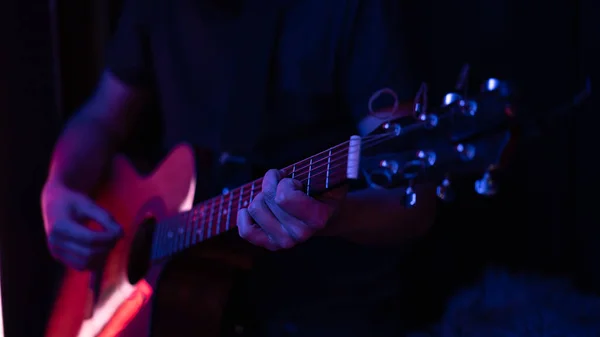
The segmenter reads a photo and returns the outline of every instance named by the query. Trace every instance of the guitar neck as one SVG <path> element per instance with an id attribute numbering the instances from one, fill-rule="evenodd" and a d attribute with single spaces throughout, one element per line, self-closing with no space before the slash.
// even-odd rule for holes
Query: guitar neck
<path id="1" fill-rule="evenodd" d="M 202 202 L 193 207 L 190 211 L 184 212 L 157 224 L 153 235 L 152 260 L 159 260 L 182 251 L 206 240 L 235 228 L 237 224 L 237 215 L 240 209 L 246 208 L 262 190 L 262 177 L 237 188 L 227 191 L 221 195 Z M 350 140 L 333 147 L 282 169 L 283 176 L 301 181 L 306 195 L 312 195 L 320 193 L 340 185 L 350 179 L 358 179 L 360 156 L 360 148 L 361 138 L 353 135 Z"/>

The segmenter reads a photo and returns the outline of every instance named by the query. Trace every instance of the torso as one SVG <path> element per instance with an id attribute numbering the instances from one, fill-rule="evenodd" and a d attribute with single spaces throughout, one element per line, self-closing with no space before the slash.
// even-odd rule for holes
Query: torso
<path id="1" fill-rule="evenodd" d="M 355 132 L 355 121 L 340 108 L 336 79 L 336 61 L 348 35 L 344 8 L 354 1 L 291 0 L 284 2 L 273 0 L 257 1 L 255 5 L 269 8 L 262 24 L 271 25 L 277 32 L 272 37 L 274 41 L 256 41 L 256 47 L 270 45 L 273 53 L 261 55 L 254 50 L 243 50 L 253 46 L 239 37 L 247 12 L 212 7 L 198 0 L 157 0 L 151 42 L 158 92 L 164 120 L 165 148 L 186 141 L 217 154 L 223 152 L 240 152 L 253 157 L 263 166 L 270 168 L 283 166 L 345 140 Z M 260 321 L 274 322 L 275 329 L 297 330 L 299 324 L 293 325 L 293 321 L 309 321 L 313 318 L 333 315 L 347 324 L 350 316 L 364 317 L 379 309 L 397 290 L 395 275 L 398 255 L 394 249 L 374 249 L 331 238 L 313 238 L 304 244 L 287 251 L 267 255 L 258 261 L 243 288 L 252 294 L 251 310 L 256 312 Z M 240 75 L 247 75 L 247 68 L 270 60 L 269 72 L 251 82 Z M 252 88 L 253 82 L 264 87 Z"/>

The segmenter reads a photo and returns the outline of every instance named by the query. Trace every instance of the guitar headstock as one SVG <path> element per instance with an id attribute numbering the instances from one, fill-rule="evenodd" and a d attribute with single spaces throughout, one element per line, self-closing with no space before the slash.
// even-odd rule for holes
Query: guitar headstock
<path id="1" fill-rule="evenodd" d="M 494 78 L 484 81 L 478 91 L 471 94 L 463 90 L 446 94 L 441 104 L 434 109 L 427 109 L 427 102 L 423 100 L 423 95 L 418 95 L 414 107 L 414 115 L 384 122 L 372 133 L 363 139 L 361 165 L 361 172 L 370 187 L 383 188 L 406 187 L 407 206 L 413 205 L 416 201 L 412 185 L 424 182 L 434 182 L 438 184 L 437 193 L 440 199 L 450 201 L 453 193 L 451 188 L 453 177 L 475 173 L 481 173 L 481 179 L 473 182 L 474 189 L 479 194 L 487 196 L 496 194 L 497 188 L 494 177 L 502 166 L 502 157 L 511 135 L 510 126 L 514 116 L 507 85 Z"/>

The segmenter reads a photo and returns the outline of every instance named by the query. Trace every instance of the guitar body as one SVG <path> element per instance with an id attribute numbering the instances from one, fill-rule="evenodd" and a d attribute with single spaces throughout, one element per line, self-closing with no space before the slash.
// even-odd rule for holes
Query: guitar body
<path id="1" fill-rule="evenodd" d="M 123 228 L 125 235 L 110 253 L 103 269 L 95 273 L 67 270 L 46 333 L 46 337 L 149 337 L 151 332 L 154 337 L 199 335 L 205 337 L 215 337 L 221 334 L 222 316 L 229 294 L 235 271 L 251 268 L 252 257 L 264 251 L 247 244 L 226 240 L 235 227 L 238 212 L 252 203 L 254 197 L 262 191 L 262 179 L 254 180 L 193 206 L 197 182 L 194 152 L 188 145 L 181 145 L 173 150 L 151 175 L 142 177 L 124 157 L 117 157 L 113 164 L 111 177 L 97 196 L 96 202 L 110 213 Z M 367 184 L 374 188 L 404 188 L 406 207 L 411 208 L 418 201 L 412 185 L 438 181 L 437 196 L 443 200 L 452 200 L 452 182 L 448 179 L 460 173 L 485 172 L 480 180 L 474 182 L 475 192 L 487 196 L 495 195 L 497 188 L 496 180 L 502 153 L 508 140 L 514 114 L 503 90 L 498 90 L 498 80 L 490 79 L 477 101 L 464 99 L 458 94 L 447 95 L 440 112 L 421 112 L 413 117 L 395 109 L 384 115 L 366 119 L 359 128 L 374 131 L 365 136 L 351 136 L 349 140 L 281 169 L 282 175 L 300 181 L 306 194 L 317 195 L 363 176 Z M 157 292 L 159 313 L 151 320 L 153 305 L 152 294 Z M 204 185 L 210 185 L 209 169 L 199 173 Z M 179 254 L 200 243 L 198 254 Z M 167 258 L 176 255 L 165 274 L 161 276 Z M 183 268 L 174 268 L 180 261 Z"/>
<path id="2" fill-rule="evenodd" d="M 164 263 L 152 266 L 142 279 L 132 284 L 128 276 L 128 264 L 136 235 L 151 219 L 160 220 L 183 211 L 189 210 L 192 206 L 196 182 L 195 163 L 193 150 L 188 145 L 181 145 L 173 150 L 152 174 L 142 178 L 125 157 L 117 157 L 114 161 L 110 178 L 98 195 L 96 202 L 110 213 L 123 228 L 124 236 L 109 255 L 102 272 L 95 273 L 70 269 L 66 272 L 56 300 L 46 333 L 46 337 L 87 337 L 98 336 L 149 337 L 153 297 Z M 208 337 L 219 328 L 204 327 Z M 221 294 L 220 289 L 210 288 L 213 295 Z M 224 286 L 222 292 L 227 292 L 228 288 Z M 93 294 L 96 286 L 96 298 Z"/>

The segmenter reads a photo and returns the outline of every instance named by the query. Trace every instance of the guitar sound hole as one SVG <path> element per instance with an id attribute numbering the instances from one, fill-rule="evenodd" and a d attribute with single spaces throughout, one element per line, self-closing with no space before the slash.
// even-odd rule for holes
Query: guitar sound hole
<path id="1" fill-rule="evenodd" d="M 131 248 L 127 270 L 128 279 L 131 284 L 135 284 L 145 276 L 150 266 L 152 241 L 153 235 L 156 225 L 156 218 L 148 218 L 142 222 L 142 223 L 134 238 Z"/>

